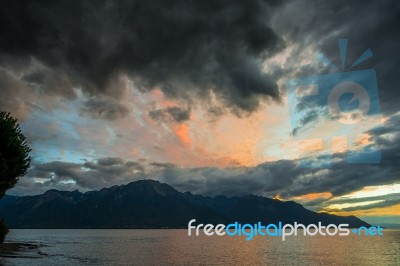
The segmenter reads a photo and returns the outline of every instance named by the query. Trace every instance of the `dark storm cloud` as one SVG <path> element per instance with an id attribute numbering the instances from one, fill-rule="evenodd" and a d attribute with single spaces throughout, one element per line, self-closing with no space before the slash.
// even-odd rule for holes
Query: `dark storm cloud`
<path id="1" fill-rule="evenodd" d="M 50 1 L 37 1 L 8 0 L 0 2 L 0 62 L 2 66 L 11 69 L 24 69 L 24 65 L 30 65 L 32 60 L 36 60 L 42 67 L 23 72 L 19 80 L 38 87 L 46 93 L 56 93 L 72 97 L 76 96 L 73 87 L 80 88 L 91 98 L 99 94 L 105 97 L 117 100 L 121 99 L 121 90 L 114 84 L 122 74 L 130 76 L 141 90 L 148 91 L 155 87 L 159 88 L 169 97 L 189 102 L 199 99 L 207 100 L 210 94 L 210 90 L 237 114 L 256 110 L 262 98 L 279 98 L 278 86 L 262 71 L 262 60 L 272 55 L 282 47 L 282 41 L 269 26 L 269 20 L 277 2 L 272 0 L 228 1 L 209 0 L 205 1 L 163 1 L 159 0 L 151 1 L 93 1 L 87 0 L 74 2 L 62 0 Z M 92 110 L 95 117 L 109 119 L 116 119 L 126 114 L 124 108 L 114 106 L 98 107 L 105 102 L 93 99 L 86 103 L 85 112 Z M 50 76 L 48 69 L 52 71 Z"/>
<path id="2" fill-rule="evenodd" d="M 155 121 L 161 122 L 164 121 L 168 121 L 173 120 L 177 122 L 183 122 L 190 119 L 190 109 L 184 109 L 177 107 L 167 107 L 169 108 L 153 110 L 149 112 L 149 116 Z"/>
<path id="3" fill-rule="evenodd" d="M 387 115 L 391 115 L 399 110 L 397 100 L 400 96 L 400 92 L 397 88 L 400 83 L 400 77 L 396 72 L 400 67 L 400 51 L 398 47 L 400 40 L 400 32 L 398 28 L 400 21 L 400 3 L 394 0 L 378 1 L 347 1 L 343 0 L 335 1 L 316 0 L 311 2 L 304 0 L 293 0 L 288 2 L 275 13 L 272 22 L 273 29 L 284 38 L 287 45 L 295 45 L 290 57 L 280 72 L 284 73 L 284 77 L 304 77 L 332 73 L 372 69 L 376 69 L 381 112 Z M 344 70 L 343 70 L 337 40 L 343 38 L 348 40 L 347 52 Z M 321 52 L 337 66 L 337 70 L 324 66 L 315 57 L 317 52 Z M 369 48 L 372 50 L 373 56 L 359 65 L 350 70 L 350 66 Z M 327 104 L 326 99 L 315 97 L 309 106 L 303 108 L 312 110 L 317 106 L 325 108 Z M 300 67 L 296 64 L 304 58 L 304 53 L 311 46 L 313 54 L 308 55 L 308 62 Z M 323 112 L 319 117 L 328 115 L 327 111 Z M 315 117 L 310 123 L 319 118 Z"/>

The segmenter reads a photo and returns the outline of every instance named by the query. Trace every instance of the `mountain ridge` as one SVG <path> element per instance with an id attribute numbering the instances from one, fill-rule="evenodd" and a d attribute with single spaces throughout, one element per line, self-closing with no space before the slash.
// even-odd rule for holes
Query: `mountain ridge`
<path id="1" fill-rule="evenodd" d="M 192 194 L 191 192 L 180 192 L 168 184 L 149 179 L 124 184 L 89 192 L 49 190 L 42 194 L 31 196 L 12 196 L 6 195 L 0 202 L 0 215 L 11 228 L 185 228 L 191 219 L 196 219 L 198 223 L 222 223 L 227 224 L 237 221 L 241 223 L 255 223 L 259 221 L 265 223 L 275 223 L 279 221 L 286 223 L 296 222 L 306 224 L 322 222 L 323 226 L 329 224 L 349 223 L 350 227 L 369 226 L 369 224 L 353 216 L 339 216 L 323 213 L 316 213 L 305 208 L 300 204 L 293 201 L 283 201 L 252 195 L 229 197 L 221 195 L 213 197 Z"/>

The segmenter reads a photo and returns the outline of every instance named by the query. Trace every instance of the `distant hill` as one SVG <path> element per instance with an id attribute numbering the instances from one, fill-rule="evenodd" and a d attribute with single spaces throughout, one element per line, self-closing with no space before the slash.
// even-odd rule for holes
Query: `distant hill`
<path id="1" fill-rule="evenodd" d="M 301 205 L 292 201 L 281 201 L 258 196 L 228 197 L 224 196 L 208 197 L 179 192 L 170 185 L 151 180 L 140 180 L 126 185 L 116 186 L 86 193 L 50 190 L 40 195 L 19 197 L 6 195 L 0 202 L 0 217 L 3 217 L 10 228 L 185 228 L 190 219 L 197 219 L 196 223 L 221 223 L 228 224 L 235 221 L 243 223 L 255 223 L 259 221 L 266 223 L 276 223 L 280 221 L 287 223 L 296 222 L 306 224 L 322 222 L 323 225 L 330 224 L 348 223 L 351 227 L 368 226 L 370 225 L 353 216 L 346 217 L 316 213 L 306 209 Z"/>

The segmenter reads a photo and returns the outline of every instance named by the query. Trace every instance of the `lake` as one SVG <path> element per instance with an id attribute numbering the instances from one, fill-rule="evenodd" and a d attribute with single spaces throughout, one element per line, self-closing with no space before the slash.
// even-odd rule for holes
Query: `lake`
<path id="1" fill-rule="evenodd" d="M 384 236 L 378 237 L 349 235 L 345 237 L 335 236 L 306 236 L 288 237 L 286 241 L 282 241 L 280 237 L 264 237 L 258 236 L 247 242 L 244 237 L 214 236 L 187 236 L 187 230 L 112 230 L 80 229 L 13 229 L 6 238 L 6 242 L 17 242 L 38 243 L 42 244 L 41 248 L 23 253 L 28 258 L 0 258 L 0 265 L 211 265 L 375 265 L 400 265 L 400 230 L 384 230 Z"/>

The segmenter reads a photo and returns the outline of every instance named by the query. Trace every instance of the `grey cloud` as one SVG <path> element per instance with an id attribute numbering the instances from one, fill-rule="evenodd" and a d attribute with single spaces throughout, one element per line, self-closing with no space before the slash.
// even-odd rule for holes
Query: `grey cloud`
<path id="1" fill-rule="evenodd" d="M 177 107 L 167 107 L 169 108 L 153 110 L 149 112 L 149 116 L 155 121 L 161 122 L 170 121 L 172 120 L 178 122 L 183 122 L 190 119 L 190 109 L 184 109 Z"/>
<path id="2" fill-rule="evenodd" d="M 171 3 L 163 1 L 140 2 L 136 1 L 113 2 L 104 0 L 95 2 L 87 0 L 72 4 L 68 1 L 58 0 L 51 3 L 18 1 L 2 1 L 0 10 L 0 66 L 17 75 L 18 86 L 6 84 L 14 89 L 2 91 L 0 108 L 10 110 L 22 117 L 28 107 L 25 98 L 33 86 L 46 94 L 60 95 L 69 99 L 76 97 L 75 88 L 81 88 L 91 100 L 99 95 L 108 101 L 120 101 L 123 91 L 118 81 L 121 75 L 127 75 L 134 79 L 136 86 L 146 92 L 157 86 L 168 96 L 190 104 L 199 99 L 208 107 L 211 90 L 232 111 L 238 115 L 256 110 L 263 99 L 279 99 L 280 95 L 275 81 L 285 78 L 307 76 L 327 72 L 314 58 L 307 58 L 312 62 L 299 67 L 297 62 L 304 58 L 304 52 L 310 46 L 320 50 L 337 65 L 341 66 L 337 38 L 349 38 L 349 47 L 347 55 L 347 68 L 366 48 L 371 48 L 375 56 L 354 69 L 375 68 L 377 72 L 382 112 L 389 115 L 398 110 L 396 100 L 400 92 L 394 89 L 400 81 L 395 72 L 399 67 L 399 52 L 397 48 L 400 37 L 398 27 L 400 16 L 400 4 L 396 1 L 317 1 L 293 0 L 284 2 L 255 0 L 247 1 L 208 1 L 195 2 L 175 1 Z M 101 109 L 89 101 L 83 113 L 92 115 L 97 118 L 117 119 L 125 115 L 128 110 L 123 106 Z M 269 65 L 267 75 L 262 70 L 264 59 L 270 58 L 284 47 L 284 43 L 295 47 L 285 65 Z M 327 105 L 317 101 L 316 105 Z"/>
<path id="3" fill-rule="evenodd" d="M 350 198 L 342 198 L 330 200 L 326 201 L 327 204 L 337 204 L 352 203 L 356 203 L 368 201 L 387 200 L 396 199 L 400 198 L 400 193 L 391 193 L 393 194 L 389 194 L 377 196 L 368 197 Z"/>
<path id="4" fill-rule="evenodd" d="M 388 207 L 398 204 L 400 204 L 400 199 L 398 198 L 394 199 L 385 200 L 381 202 L 370 204 L 367 205 L 350 207 L 342 209 L 344 211 L 364 210 L 366 210 L 375 208 L 379 208 Z"/>
<path id="5" fill-rule="evenodd" d="M 31 99 L 30 94 L 23 95 L 24 84 L 11 74 L 0 68 L 0 111 L 12 111 L 12 114 L 20 119 L 25 119 L 27 115 L 29 107 L 31 107 L 26 103 L 29 103 Z M 23 98 L 26 100 L 21 100 Z"/>
<path id="6" fill-rule="evenodd" d="M 400 40 L 400 34 L 398 27 L 400 20 L 400 5 L 398 1 L 389 0 L 383 1 L 327 1 L 321 0 L 310 2 L 303 0 L 294 0 L 286 2 L 272 17 L 272 28 L 283 38 L 288 46 L 292 45 L 293 49 L 284 65 L 277 65 L 276 73 L 281 73 L 279 78 L 298 78 L 340 72 L 356 71 L 367 69 L 376 69 L 381 112 L 388 116 L 399 110 L 397 101 L 400 93 L 396 88 L 400 82 L 400 77 L 395 73 L 400 66 L 400 53 L 397 47 Z M 345 64 L 345 68 L 343 70 L 337 40 L 342 38 L 349 39 Z M 303 108 L 312 110 L 316 107 L 325 108 L 327 104 L 326 99 L 315 97 Z M 373 51 L 373 56 L 356 67 L 349 69 L 361 54 L 369 48 Z M 337 66 L 337 71 L 325 66 L 316 59 L 317 52 L 321 52 Z M 327 115 L 324 111 L 319 117 Z M 300 61 L 304 61 L 302 65 L 298 65 Z M 310 123 L 319 118 L 315 117 Z"/>
<path id="7" fill-rule="evenodd" d="M 321 209 L 321 205 L 326 204 L 327 200 L 326 198 L 321 198 L 317 199 L 308 201 L 301 202 L 303 206 L 304 206 L 309 209 L 316 211 L 320 211 Z"/>
<path id="8" fill-rule="evenodd" d="M 129 161 L 126 162 L 120 158 L 102 158 L 94 162 L 85 162 L 82 167 L 112 176 L 115 175 L 123 177 L 123 176 L 130 177 L 133 173 L 138 172 L 143 172 L 144 170 L 143 166 L 140 163 Z"/>
<path id="9" fill-rule="evenodd" d="M 314 122 L 316 122 L 323 117 L 326 117 L 327 113 L 325 108 L 312 107 L 308 107 L 303 113 L 299 109 L 297 113 L 298 114 L 302 114 L 302 116 L 299 122 L 299 125 L 294 128 L 291 133 L 295 137 L 299 132 L 303 131 L 309 127 L 312 127 Z"/>
<path id="10" fill-rule="evenodd" d="M 178 122 L 182 122 L 189 119 L 190 117 L 190 109 L 184 110 L 178 107 L 168 107 L 166 111 L 170 114 L 173 119 Z"/>
<path id="11" fill-rule="evenodd" d="M 76 98 L 75 88 L 81 88 L 90 99 L 100 94 L 109 100 L 121 100 L 121 91 L 116 83 L 121 75 L 129 75 L 140 90 L 148 91 L 158 86 L 168 97 L 189 103 L 201 99 L 208 102 L 210 90 L 236 113 L 251 112 L 257 109 L 262 99 L 279 99 L 279 92 L 274 80 L 262 71 L 262 61 L 279 51 L 283 45 L 283 40 L 269 27 L 269 20 L 278 5 L 277 1 L 260 0 L 240 1 L 160 1 L 96 1 L 86 0 L 73 3 L 63 0 L 48 2 L 12 1 L 1 1 L 0 8 L 0 64 L 11 71 L 20 71 L 21 81 L 39 88 L 48 94 L 55 93 Z M 85 113 L 94 114 L 97 118 L 116 119 L 123 115 L 126 110 L 108 106 L 100 108 L 97 100 L 90 100 L 86 105 Z M 34 69 L 26 73 L 27 65 Z M 32 66 L 31 57 L 38 63 Z M 93 113 L 87 110 L 94 109 Z"/>
<path id="12" fill-rule="evenodd" d="M 28 184 L 31 184 L 32 188 L 38 189 L 39 193 L 51 188 L 65 188 L 65 183 L 70 183 L 69 188 L 72 189 L 78 189 L 84 191 L 97 189 L 123 183 L 136 178 L 138 179 L 143 178 L 143 174 L 144 168 L 140 163 L 136 162 L 122 160 L 121 158 L 102 158 L 94 162 L 76 163 L 70 163 L 58 161 L 43 163 L 39 163 L 35 162 L 29 173 L 23 180 L 24 190 L 29 191 Z M 43 178 L 42 183 L 39 189 L 36 182 L 32 182 L 32 178 Z M 71 183 L 73 181 L 73 186 Z"/>
<path id="13" fill-rule="evenodd" d="M 97 164 L 104 166 L 107 166 L 120 165 L 124 163 L 123 159 L 118 157 L 107 157 L 105 158 L 101 158 L 97 160 Z"/>
<path id="14" fill-rule="evenodd" d="M 84 106 L 81 110 L 81 114 L 89 114 L 92 118 L 110 120 L 115 120 L 126 116 L 129 112 L 129 108 L 117 101 L 108 98 L 98 99 L 94 98 L 84 102 Z"/>
<path id="15" fill-rule="evenodd" d="M 59 161 L 55 161 L 49 163 L 36 165 L 38 166 L 34 168 L 34 174 L 38 176 L 39 177 L 46 178 L 52 175 L 55 175 L 62 178 L 67 177 L 74 176 L 79 174 L 80 164 L 74 163 L 68 163 Z"/>

